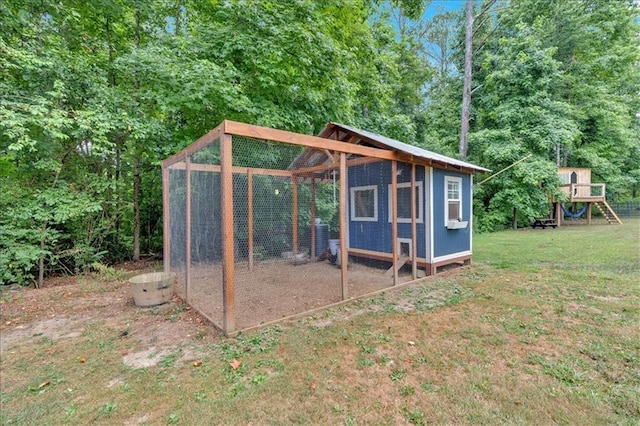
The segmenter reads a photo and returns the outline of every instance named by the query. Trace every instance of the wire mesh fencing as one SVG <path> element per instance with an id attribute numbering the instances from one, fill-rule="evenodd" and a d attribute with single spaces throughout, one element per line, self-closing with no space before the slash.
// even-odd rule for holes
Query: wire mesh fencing
<path id="1" fill-rule="evenodd" d="M 323 169 L 320 177 L 289 168 L 304 151 L 301 146 L 233 135 L 231 187 L 233 219 L 227 222 L 232 229 L 224 229 L 222 200 L 223 185 L 220 140 L 202 148 L 169 167 L 168 197 L 169 215 L 169 268 L 178 275 L 178 295 L 225 332 L 246 329 L 339 302 L 346 296 L 357 296 L 393 285 L 393 281 L 385 271 L 385 266 L 349 262 L 347 275 L 340 262 L 340 180 L 348 176 L 340 176 L 338 166 Z M 224 246 L 224 232 L 233 233 L 233 262 L 225 266 Z M 353 168 L 353 177 L 362 173 L 372 175 L 366 168 Z M 388 225 L 380 231 L 383 239 L 388 239 L 390 231 Z M 232 325 L 224 323 L 229 317 L 233 318 Z M 376 178 L 383 183 L 385 176 L 381 175 Z"/>

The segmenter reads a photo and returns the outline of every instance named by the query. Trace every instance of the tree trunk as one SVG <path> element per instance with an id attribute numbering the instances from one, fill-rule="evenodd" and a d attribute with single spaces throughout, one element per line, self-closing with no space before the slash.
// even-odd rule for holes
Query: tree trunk
<path id="1" fill-rule="evenodd" d="M 134 179 L 133 198 L 134 221 L 133 240 L 133 261 L 140 261 L 140 157 L 136 154 L 133 167 L 134 167 L 133 174 Z"/>
<path id="2" fill-rule="evenodd" d="M 115 184 L 114 182 L 115 198 L 115 243 L 119 251 L 120 241 L 120 230 L 121 208 L 121 204 L 120 183 L 122 170 L 121 169 L 121 143 L 120 138 L 118 135 L 116 138 L 115 167 Z"/>
<path id="3" fill-rule="evenodd" d="M 134 218 L 133 241 L 133 261 L 140 261 L 140 156 L 135 146 L 136 141 L 134 141 L 134 150 L 136 151 L 134 155 L 133 176 L 134 180 L 133 185 L 133 202 Z M 135 22 L 136 26 L 135 31 L 135 48 L 138 49 L 140 42 L 140 10 L 137 8 L 135 15 Z M 134 70 L 134 84 L 135 94 L 138 105 L 139 105 L 138 93 L 139 89 L 139 82 L 137 72 Z"/>
<path id="4" fill-rule="evenodd" d="M 41 251 L 39 259 L 39 267 L 38 280 L 35 284 L 36 289 L 39 289 L 43 287 L 44 275 L 44 259 L 45 239 L 45 235 L 47 227 L 47 221 L 43 225 L 41 236 L 40 245 L 40 249 Z"/>
<path id="5" fill-rule="evenodd" d="M 467 0 L 466 5 L 466 18 L 465 41 L 464 73 L 463 82 L 463 94 L 461 120 L 459 151 L 459 155 L 462 160 L 466 160 L 468 148 L 468 137 L 470 117 L 471 97 L 472 64 L 473 54 L 473 25 L 474 21 L 473 10 L 473 0 Z"/>
<path id="6" fill-rule="evenodd" d="M 43 287 L 44 277 L 44 252 L 46 245 L 45 241 L 47 229 L 49 224 L 47 219 L 45 219 L 42 226 L 40 242 L 40 254 L 38 266 L 38 280 L 35 284 L 35 288 L 39 289 Z M 61 166 L 57 171 L 52 183 L 51 188 L 55 188 L 59 179 L 61 171 L 65 164 L 67 157 L 73 149 L 72 147 L 64 154 L 61 160 Z"/>

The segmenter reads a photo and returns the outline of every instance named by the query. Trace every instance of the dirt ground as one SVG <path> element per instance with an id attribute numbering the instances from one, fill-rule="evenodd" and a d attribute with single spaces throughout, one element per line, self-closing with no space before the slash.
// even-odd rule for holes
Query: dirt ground
<path id="1" fill-rule="evenodd" d="M 121 337 L 133 337 L 141 350 L 123 354 L 123 361 L 134 368 L 151 365 L 161 359 L 165 352 L 179 344 L 197 339 L 201 341 L 212 340 L 220 336 L 215 328 L 176 296 L 170 303 L 150 308 L 140 308 L 135 305 L 127 278 L 142 273 L 158 270 L 147 263 L 136 264 L 120 265 L 117 270 L 113 270 L 113 276 L 100 275 L 47 279 L 43 288 L 39 289 L 15 287 L 2 289 L 0 293 L 0 356 L 4 356 L 16 346 L 44 339 L 63 342 L 68 338 L 78 337 L 90 327 L 118 330 Z M 185 357 L 194 356 L 198 355 L 186 353 Z"/>
<path id="2" fill-rule="evenodd" d="M 254 269 L 250 271 L 247 264 L 237 263 L 235 269 L 235 300 L 234 313 L 237 330 L 253 327 L 342 301 L 341 268 L 326 261 L 297 262 L 280 260 L 259 262 L 255 264 Z M 178 293 L 207 318 L 221 328 L 223 315 L 222 272 L 220 265 L 202 265 L 192 268 L 187 298 L 185 294 L 184 278 L 178 277 Z M 392 276 L 384 269 L 370 267 L 354 262 L 349 264 L 347 272 L 347 298 L 353 298 L 393 286 Z M 402 283 L 410 280 L 410 274 L 404 268 L 400 274 L 398 283 Z"/>
<path id="3" fill-rule="evenodd" d="M 41 289 L 15 287 L 3 288 L 0 292 L 0 356 L 6 356 L 15 346 L 31 343 L 44 338 L 64 344 L 64 340 L 80 336 L 92 327 L 117 330 L 121 337 L 133 338 L 137 349 L 122 354 L 124 364 L 137 368 L 154 365 L 167 353 L 190 342 L 204 343 L 218 341 L 223 337 L 211 322 L 177 296 L 169 303 L 155 307 L 143 308 L 136 306 L 127 280 L 134 275 L 160 270 L 162 265 L 145 263 L 119 265 L 105 273 L 75 277 L 50 278 Z M 340 269 L 329 264 L 309 263 L 295 266 L 281 264 L 256 267 L 254 286 L 238 285 L 237 298 L 239 325 L 252 326 L 300 313 L 341 300 Z M 349 265 L 349 292 L 350 298 L 390 286 L 391 279 L 378 269 L 372 269 L 359 265 Z M 182 362 L 197 359 L 199 354 L 184 350 Z M 202 301 L 205 293 L 191 292 L 191 298 L 195 305 Z M 249 274 L 240 272 L 240 282 L 248 283 Z M 358 311 L 350 310 L 348 316 L 358 315 Z M 409 280 L 405 272 L 402 281 Z M 334 316 L 332 320 L 339 320 L 340 316 Z M 320 321 L 317 326 L 328 325 Z"/>

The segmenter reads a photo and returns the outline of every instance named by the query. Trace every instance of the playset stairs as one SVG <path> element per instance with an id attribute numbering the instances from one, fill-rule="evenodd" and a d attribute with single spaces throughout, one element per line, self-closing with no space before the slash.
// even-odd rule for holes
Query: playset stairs
<path id="1" fill-rule="evenodd" d="M 615 212 L 611 207 L 606 201 L 602 201 L 594 203 L 603 216 L 610 224 L 616 222 L 619 224 L 622 224 L 622 222 Z"/>

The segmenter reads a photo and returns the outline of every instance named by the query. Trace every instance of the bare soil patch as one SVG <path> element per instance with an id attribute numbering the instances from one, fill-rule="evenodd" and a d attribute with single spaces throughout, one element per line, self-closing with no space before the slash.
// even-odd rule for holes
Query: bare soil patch
<path id="1" fill-rule="evenodd" d="M 150 308 L 140 308 L 135 305 L 128 281 L 131 276 L 152 271 L 154 266 L 143 262 L 137 270 L 134 264 L 127 264 L 113 270 L 113 278 L 100 275 L 56 278 L 48 280 L 42 289 L 14 288 L 2 290 L 0 301 L 0 355 L 5 356 L 23 345 L 33 344 L 46 338 L 55 343 L 62 343 L 67 339 L 78 338 L 92 328 L 107 330 L 116 337 L 130 339 L 132 350 L 122 351 L 122 361 L 126 364 L 138 368 L 153 366 L 180 347 L 181 361 L 196 360 L 200 354 L 199 349 L 190 343 L 210 342 L 220 337 L 218 330 L 203 316 L 176 295 L 170 303 Z M 296 266 L 279 264 L 262 265 L 251 273 L 240 272 L 236 296 L 236 308 L 240 326 L 249 327 L 319 308 L 341 300 L 340 269 L 328 264 L 314 262 Z M 390 287 L 393 281 L 382 270 L 355 264 L 349 267 L 349 296 L 354 297 Z M 222 314 L 221 291 L 216 292 L 210 282 L 203 279 L 212 270 L 200 270 L 201 274 L 189 292 L 189 300 L 207 315 L 220 320 Z M 322 327 L 367 313 L 385 309 L 381 304 L 361 303 L 334 310 L 328 315 L 309 316 L 310 325 Z M 400 292 L 394 292 L 385 296 L 388 303 L 394 304 L 398 310 L 409 311 L 415 309 L 411 297 Z M 435 307 L 452 295 L 450 289 L 434 289 L 426 302 Z M 399 283 L 408 281 L 411 277 L 404 273 Z"/>
<path id="2" fill-rule="evenodd" d="M 151 271 L 145 263 L 137 270 L 129 264 L 117 272 L 118 279 L 106 279 L 100 276 L 88 276 L 57 278 L 47 281 L 42 289 L 18 288 L 2 290 L 0 301 L 0 355 L 4 356 L 18 350 L 21 345 L 32 344 L 45 338 L 55 343 L 80 336 L 92 328 L 107 330 L 117 337 L 131 339 L 131 347 L 141 350 L 123 353 L 123 362 L 135 367 L 144 367 L 158 362 L 163 355 L 177 347 L 195 341 L 207 341 L 219 336 L 215 328 L 177 297 L 167 304 L 149 308 L 140 308 L 135 305 L 127 280 L 130 276 Z M 187 359 L 195 358 L 184 351 L 183 356 Z"/>
<path id="3" fill-rule="evenodd" d="M 327 262 L 311 262 L 296 264 L 290 261 L 273 261 L 256 262 L 253 270 L 249 270 L 247 263 L 238 263 L 235 267 L 234 310 L 236 329 L 240 330 L 260 325 L 330 305 L 343 300 L 340 268 Z M 222 267 L 218 264 L 203 264 L 191 268 L 190 285 L 186 285 L 183 273 L 178 278 L 178 294 L 221 329 L 223 317 Z M 370 267 L 356 263 L 350 263 L 347 273 L 347 298 L 354 298 L 394 286 L 392 276 L 386 273 L 385 269 Z M 412 280 L 410 273 L 405 271 L 400 274 L 398 284 Z"/>

